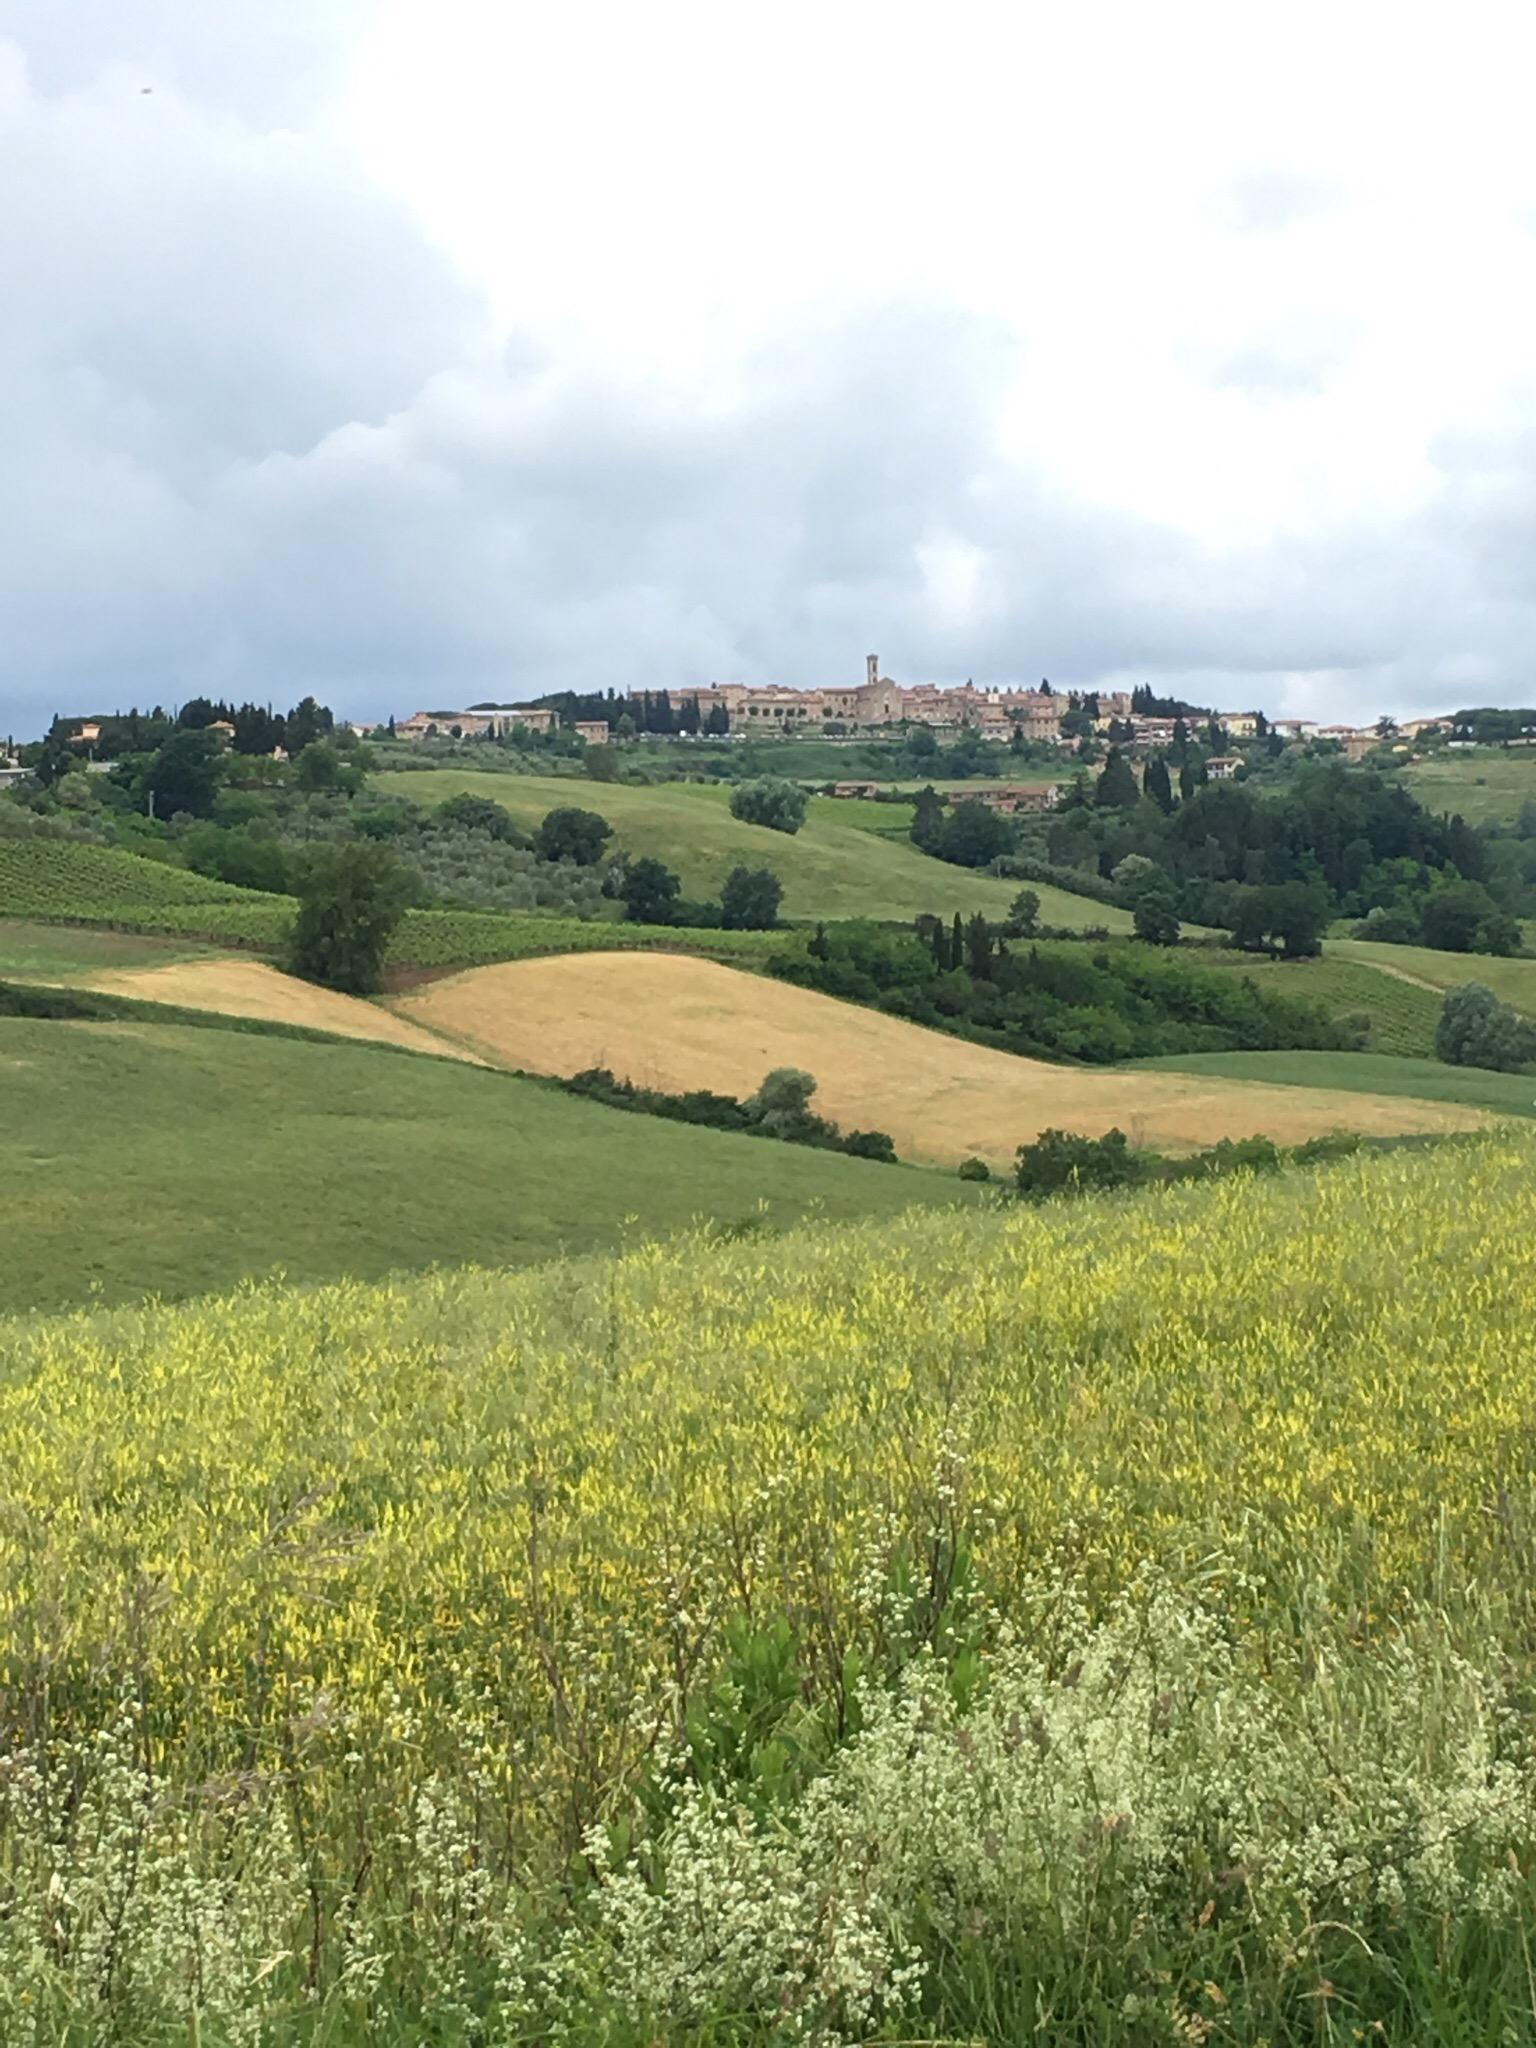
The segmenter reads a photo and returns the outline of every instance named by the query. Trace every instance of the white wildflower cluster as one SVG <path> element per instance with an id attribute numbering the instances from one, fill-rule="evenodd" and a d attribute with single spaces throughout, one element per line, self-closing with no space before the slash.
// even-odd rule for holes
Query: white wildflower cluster
<path id="1" fill-rule="evenodd" d="M 971 1711 L 958 1710 L 944 1669 L 920 1657 L 894 1692 L 868 1691 L 864 1727 L 787 1817 L 762 1822 L 730 1802 L 688 1787 L 649 1878 L 633 1863 L 604 1881 L 600 1915 L 619 1981 L 636 2005 L 675 2015 L 744 2007 L 779 2014 L 811 2036 L 850 2038 L 912 2005 L 927 1943 L 1038 1925 L 1075 1940 L 1161 1920 L 1176 1938 L 1214 1886 L 1255 1937 L 1284 1954 L 1317 1919 L 1369 1910 L 1391 1916 L 1411 1902 L 1433 1912 L 1503 1913 L 1512 1903 L 1511 1852 L 1536 1826 L 1536 1757 L 1498 1706 L 1492 1682 L 1432 1643 L 1398 1644 L 1335 1687 L 1323 1674 L 1239 1654 L 1214 1614 L 1152 1584 L 1050 1661 L 1017 1645 L 999 1654 Z"/>

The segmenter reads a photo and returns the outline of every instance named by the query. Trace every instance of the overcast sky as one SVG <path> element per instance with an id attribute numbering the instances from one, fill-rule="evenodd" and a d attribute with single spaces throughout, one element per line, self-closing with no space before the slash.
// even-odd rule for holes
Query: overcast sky
<path id="1" fill-rule="evenodd" d="M 899 680 L 1155 684 L 1230 707 L 1352 716 L 1536 698 L 1536 155 L 1529 138 L 1536 13 L 1524 4 L 1084 4 L 634 0 L 0 0 L 0 731 L 31 732 L 50 714 L 215 694 L 288 701 L 311 690 L 356 717 L 556 689 L 859 681 L 868 650 Z"/>

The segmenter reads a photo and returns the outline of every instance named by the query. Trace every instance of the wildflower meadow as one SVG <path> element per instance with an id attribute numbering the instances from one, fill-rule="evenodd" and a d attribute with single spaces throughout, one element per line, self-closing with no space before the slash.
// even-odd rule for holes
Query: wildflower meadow
<path id="1" fill-rule="evenodd" d="M 1535 2039 L 1536 1141 L 1500 1130 L 1434 1147 L 1039 1209 L 1008 1206 L 728 1241 L 710 1234 L 516 1276 L 475 1271 L 0 1324 L 0 2037 L 6 2044 L 934 2041 L 1497 2044 Z"/>

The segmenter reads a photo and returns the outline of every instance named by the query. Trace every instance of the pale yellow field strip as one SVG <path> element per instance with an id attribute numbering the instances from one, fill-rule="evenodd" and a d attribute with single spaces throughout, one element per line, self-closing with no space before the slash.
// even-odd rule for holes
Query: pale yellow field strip
<path id="1" fill-rule="evenodd" d="M 401 1018 L 442 1033 L 496 1063 L 555 1076 L 604 1065 L 622 1078 L 674 1092 L 697 1087 L 743 1096 L 775 1065 L 807 1068 L 820 1084 L 814 1106 L 845 1127 L 887 1130 L 902 1157 L 949 1165 L 971 1155 L 1006 1164 L 1017 1147 L 1053 1125 L 1096 1136 L 1118 1125 L 1137 1144 L 1174 1151 L 1261 1133 L 1288 1145 L 1340 1129 L 1377 1135 L 1465 1130 L 1485 1120 L 1462 1105 L 1169 1074 L 1065 1068 L 981 1047 L 821 995 L 694 957 L 617 952 L 568 955 L 480 968 L 429 984 L 390 1005 Z"/>
<path id="2" fill-rule="evenodd" d="M 180 962 L 161 967 L 100 973 L 83 977 L 74 983 L 105 993 L 239 1016 L 298 1025 L 360 1040 L 372 1041 L 476 1064 L 491 1064 L 464 1046 L 442 1040 L 425 1027 L 372 1002 L 320 988 L 287 975 L 259 961 L 236 957 L 217 957 Z"/>

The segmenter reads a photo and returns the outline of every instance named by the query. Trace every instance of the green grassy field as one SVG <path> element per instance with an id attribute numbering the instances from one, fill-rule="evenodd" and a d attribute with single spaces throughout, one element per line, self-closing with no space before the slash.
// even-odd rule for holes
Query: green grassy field
<path id="1" fill-rule="evenodd" d="M 1482 748 L 1467 752 L 1438 752 L 1402 770 L 1405 784 L 1432 814 L 1458 813 L 1474 824 L 1493 822 L 1512 823 L 1523 802 L 1536 796 L 1536 748 Z"/>
<path id="2" fill-rule="evenodd" d="M 1020 885 L 934 861 L 910 846 L 839 821 L 840 804 L 830 799 L 792 836 L 741 823 L 730 816 L 728 787 L 677 783 L 644 788 L 613 784 L 587 784 L 577 796 L 567 780 L 486 775 L 449 769 L 376 777 L 376 788 L 429 804 L 465 790 L 499 801 L 523 825 L 534 825 L 554 806 L 576 802 L 609 818 L 620 846 L 661 859 L 683 876 L 686 893 L 700 897 L 717 890 L 732 865 L 770 866 L 785 882 L 784 915 L 797 919 L 869 917 L 904 921 L 924 912 L 1004 915 Z M 1130 929 L 1128 913 L 1041 885 L 1041 918 L 1049 924 Z"/>
<path id="3" fill-rule="evenodd" d="M 1536 1117 L 1536 1076 L 1513 1075 L 1447 1065 L 1436 1060 L 1380 1054 L 1293 1051 L 1188 1055 L 1132 1063 L 1149 1071 L 1181 1072 L 1229 1079 L 1462 1103 L 1496 1113 L 1525 1117 Z"/>
<path id="4" fill-rule="evenodd" d="M 1367 1016 L 1370 1022 L 1372 1051 L 1424 1058 L 1431 1054 L 1441 995 L 1385 973 L 1362 953 L 1378 951 L 1390 957 L 1404 948 L 1359 948 L 1329 939 L 1321 957 L 1290 962 L 1240 952 L 1202 951 L 1190 955 L 1192 963 L 1250 976 L 1266 989 L 1320 1002 L 1332 1016 Z"/>
<path id="5" fill-rule="evenodd" d="M 199 948 L 191 942 L 132 933 L 0 918 L 0 979 L 49 982 L 66 982 L 97 973 L 158 966 L 196 955 Z"/>
<path id="6" fill-rule="evenodd" d="M 1532 1733 L 1531 1533 L 1536 1527 L 1536 1126 L 1441 1146 L 1135 1195 L 794 1232 L 772 1243 L 699 1240 L 523 1273 L 454 1272 L 0 1324 L 0 1871 L 0 2041 L 12 2048 L 848 2048 L 1372 2048 L 1529 2048 L 1536 2023 L 1536 1737 Z"/>
<path id="7" fill-rule="evenodd" d="M 950 1177 L 658 1121 L 597 1107 L 537 1083 L 359 1045 L 319 1045 L 178 1026 L 77 1024 L 0 1019 L 7 1172 L 0 1193 L 0 1311 L 197 1293 L 281 1269 L 297 1281 L 469 1262 L 515 1265 L 676 1230 L 705 1217 L 736 1224 L 758 1210 L 776 1228 L 814 1209 L 829 1217 L 889 1216 L 914 1203 L 949 1203 L 965 1192 Z"/>
<path id="8" fill-rule="evenodd" d="M 1409 976 L 1436 992 L 1475 981 L 1489 987 L 1502 999 L 1528 1015 L 1536 1016 L 1536 960 L 1443 952 L 1421 947 L 1352 940 L 1327 941 L 1327 955 L 1342 962 L 1366 965 L 1390 978 Z"/>

